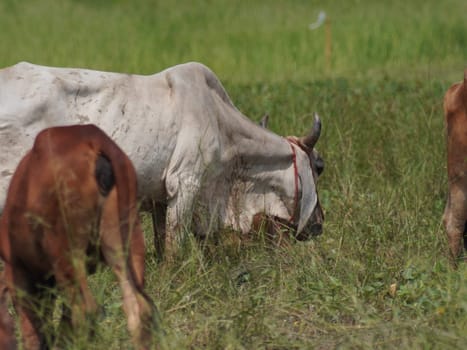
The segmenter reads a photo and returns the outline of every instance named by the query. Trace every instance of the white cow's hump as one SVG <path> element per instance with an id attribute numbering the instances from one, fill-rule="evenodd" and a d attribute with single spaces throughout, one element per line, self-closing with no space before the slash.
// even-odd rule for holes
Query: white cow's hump
<path id="1" fill-rule="evenodd" d="M 10 71 L 23 72 L 33 70 L 41 66 L 25 61 L 21 61 L 13 65 L 2 69 L 2 71 Z"/>
<path id="2" fill-rule="evenodd" d="M 14 80 L 27 82 L 29 86 L 34 84 L 35 81 L 40 82 L 40 85 L 50 87 L 55 84 L 65 86 L 69 85 L 73 86 L 85 84 L 87 88 L 92 90 L 94 84 L 101 86 L 104 82 L 113 83 L 117 80 L 124 80 L 131 79 L 131 77 L 155 79 L 165 79 L 169 89 L 179 89 L 183 86 L 190 88 L 202 89 L 207 88 L 220 97 L 223 102 L 235 109 L 235 107 L 226 91 L 213 71 L 202 63 L 196 62 L 189 62 L 173 66 L 159 72 L 149 75 L 143 75 L 131 73 L 119 73 L 82 68 L 52 67 L 35 64 L 25 61 L 21 61 L 14 65 L 0 70 L 0 81 L 6 82 Z M 28 89 L 24 85 L 22 89 Z"/>
<path id="3" fill-rule="evenodd" d="M 48 75 L 50 75 L 47 71 L 47 67 L 34 64 L 24 61 L 0 70 L 0 81 L 5 82 L 11 83 L 15 81 L 21 82 L 22 81 L 30 83 L 31 79 L 34 80 L 42 79 Z"/>
<path id="4" fill-rule="evenodd" d="M 174 66 L 155 74 L 155 76 L 164 75 L 170 88 L 179 88 L 181 84 L 186 84 L 188 87 L 200 89 L 207 88 L 220 97 L 223 102 L 235 109 L 235 107 L 226 91 L 216 75 L 212 70 L 203 64 L 198 62 L 189 62 Z"/>

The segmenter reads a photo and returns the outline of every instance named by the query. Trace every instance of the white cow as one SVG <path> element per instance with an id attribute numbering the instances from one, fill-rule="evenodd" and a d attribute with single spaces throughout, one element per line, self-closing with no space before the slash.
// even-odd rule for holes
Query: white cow
<path id="1" fill-rule="evenodd" d="M 313 148 L 319 136 L 321 125 L 317 115 L 310 135 L 303 138 L 284 138 L 258 126 L 236 109 L 215 74 L 201 63 L 189 63 L 175 66 L 153 75 L 145 76 L 105 72 L 83 69 L 46 67 L 23 62 L 0 70 L 0 212 L 3 207 L 10 179 L 20 159 L 31 146 L 37 133 L 46 127 L 82 123 L 93 123 L 101 128 L 116 141 L 132 160 L 137 171 L 140 196 L 155 209 L 154 224 L 157 228 L 156 243 L 164 240 L 168 250 L 178 241 L 180 229 L 186 223 L 194 222 L 194 231 L 202 236 L 208 229 L 230 227 L 245 233 L 251 230 L 254 219 L 260 214 L 295 228 L 298 236 L 320 233 L 323 217 L 316 189 L 317 174 L 322 168 L 322 162 Z"/>

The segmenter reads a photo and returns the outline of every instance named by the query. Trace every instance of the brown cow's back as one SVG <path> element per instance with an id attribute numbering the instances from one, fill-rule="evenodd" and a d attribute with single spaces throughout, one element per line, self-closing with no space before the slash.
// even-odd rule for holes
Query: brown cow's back
<path id="1" fill-rule="evenodd" d="M 54 128 L 45 130 L 39 133 L 32 149 L 25 158 L 24 162 L 20 165 L 8 198 L 12 201 L 5 210 L 9 219 L 9 230 L 13 232 L 11 246 L 15 249 L 14 256 L 38 275 L 43 275 L 52 269 L 49 259 L 44 259 L 44 255 L 57 254 L 59 250 L 68 249 L 68 243 L 66 239 L 48 239 L 43 232 L 48 226 L 51 230 L 57 229 L 61 224 L 63 216 L 67 217 L 66 227 L 59 227 L 76 238 L 88 232 L 93 228 L 89 225 L 97 225 L 96 219 L 99 203 L 103 199 L 99 192 L 95 178 L 95 166 L 102 144 L 102 140 L 108 141 L 105 134 L 91 124 L 81 127 Z M 32 235 L 27 226 L 37 226 Z M 28 220 L 22 219 L 25 214 Z"/>
<path id="2" fill-rule="evenodd" d="M 51 286 L 56 282 L 76 305 L 72 307 L 72 323 L 82 322 L 85 318 L 80 309 L 87 313 L 95 311 L 96 306 L 86 282 L 86 255 L 90 246 L 95 246 L 100 239 L 100 249 L 105 259 L 117 275 L 124 295 L 124 308 L 128 318 L 128 326 L 137 344 L 145 348 L 149 345 L 150 333 L 144 328 L 151 327 L 153 307 L 152 303 L 143 291 L 144 259 L 144 241 L 136 209 L 136 192 L 137 188 L 135 171 L 129 159 L 107 135 L 94 125 L 49 128 L 39 133 L 32 148 L 20 163 L 12 179 L 5 208 L 0 223 L 1 255 L 5 263 L 5 279 L 9 285 L 21 320 L 25 349 L 37 349 L 45 344 L 40 329 L 40 317 L 34 313 L 34 307 L 23 301 L 15 294 L 18 288 L 35 295 L 39 285 Z M 126 254 L 127 241 L 131 250 Z"/>

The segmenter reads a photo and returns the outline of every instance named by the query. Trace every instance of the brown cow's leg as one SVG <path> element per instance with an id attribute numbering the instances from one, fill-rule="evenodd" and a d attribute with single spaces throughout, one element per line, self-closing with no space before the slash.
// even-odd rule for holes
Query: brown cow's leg
<path id="1" fill-rule="evenodd" d="M 149 349 L 151 344 L 153 319 L 154 306 L 150 300 L 143 292 L 141 288 L 143 279 L 142 263 L 141 256 L 144 256 L 144 246 L 132 247 L 129 253 L 138 252 L 139 258 L 128 257 L 126 250 L 128 242 L 122 242 L 122 237 L 120 233 L 120 223 L 114 219 L 118 216 L 116 193 L 115 188 L 109 195 L 104 206 L 102 213 L 100 229 L 101 235 L 101 249 L 107 263 L 113 270 L 119 282 L 123 296 L 123 307 L 128 321 L 128 328 L 132 336 L 134 342 L 140 349 Z M 129 238 L 133 244 L 144 244 L 144 242 L 138 238 L 132 238 L 133 232 Z M 130 222 L 130 232 L 133 230 L 140 231 L 139 223 L 136 227 Z M 134 274 L 133 268 L 130 264 L 135 264 L 134 269 L 139 270 Z M 135 234 L 143 236 L 141 231 Z"/>
<path id="2" fill-rule="evenodd" d="M 57 280 L 57 282 L 65 292 L 67 300 L 70 304 L 71 312 L 71 321 L 74 328 L 83 325 L 88 317 L 96 314 L 97 309 L 97 305 L 91 293 L 87 282 L 84 258 L 84 256 L 75 255 L 73 265 L 75 270 L 73 277 L 61 275 L 57 270 L 55 273 Z"/>
<path id="3" fill-rule="evenodd" d="M 443 219 L 446 229 L 451 258 L 454 265 L 457 263 L 457 259 L 461 256 L 463 248 L 462 240 L 463 240 L 464 231 L 467 220 L 467 188 L 465 191 L 462 186 L 459 186 L 456 184 L 450 186 L 450 192 Z"/>
<path id="4" fill-rule="evenodd" d="M 14 289 L 11 290 L 11 295 L 14 306 L 20 322 L 21 333 L 23 346 L 25 350 L 41 350 L 47 348 L 45 338 L 41 330 L 42 322 L 37 312 L 39 309 L 41 300 L 39 292 L 33 283 L 34 278 L 21 269 L 16 267 L 14 271 L 7 265 L 5 268 L 5 280 L 8 285 L 14 285 Z"/>
<path id="5" fill-rule="evenodd" d="M 35 307 L 38 307 L 38 305 L 31 306 L 29 302 L 27 306 L 24 302 L 15 302 L 15 308 L 20 320 L 20 325 L 23 342 L 23 346 L 25 350 L 38 350 L 47 349 L 45 339 L 41 333 L 39 328 L 41 323 L 37 315 L 33 311 Z"/>
<path id="6" fill-rule="evenodd" d="M 17 349 L 17 345 L 15 333 L 15 326 L 13 317 L 9 314 L 8 309 L 8 288 L 6 283 L 4 279 L 4 272 L 3 269 L 0 273 L 0 349 L 9 350 Z"/>
<path id="7" fill-rule="evenodd" d="M 61 264 L 62 267 L 57 268 L 54 273 L 59 287 L 64 292 L 65 302 L 62 306 L 62 315 L 58 330 L 58 341 L 59 347 L 63 339 L 61 335 L 65 333 L 71 332 L 79 337 L 86 339 L 93 336 L 93 328 L 96 317 L 98 307 L 88 285 L 86 275 L 84 256 L 79 256 L 75 255 L 73 263 L 70 263 L 68 270 L 73 269 L 72 274 L 64 274 L 59 271 L 63 268 L 65 264 Z"/>
<path id="8" fill-rule="evenodd" d="M 56 283 L 65 294 L 67 305 L 64 307 L 69 307 L 71 311 L 71 317 L 65 315 L 63 320 L 71 319 L 71 326 L 76 329 L 84 326 L 88 318 L 96 313 L 97 309 L 97 305 L 93 297 L 87 282 L 86 263 L 86 247 L 90 233 L 87 226 L 81 231 L 71 231 L 63 226 L 61 220 L 56 226 L 53 232 L 46 230 L 45 234 L 47 238 L 47 251 L 49 258 L 52 262 Z M 86 219 L 80 217 L 80 210 L 74 210 L 76 216 L 72 216 L 71 212 L 63 222 L 73 228 L 79 227 L 79 223 L 86 222 Z M 93 216 L 88 215 L 87 221 Z"/>
<path id="9" fill-rule="evenodd" d="M 144 235 L 139 220 L 137 220 L 135 224 L 134 228 L 130 236 L 131 241 L 130 250 L 130 256 L 131 267 L 134 274 L 135 281 L 138 288 L 143 289 L 144 287 L 145 258 L 145 246 Z"/>

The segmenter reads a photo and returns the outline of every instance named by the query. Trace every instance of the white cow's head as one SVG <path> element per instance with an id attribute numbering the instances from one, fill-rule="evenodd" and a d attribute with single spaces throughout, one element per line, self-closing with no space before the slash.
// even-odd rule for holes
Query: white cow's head
<path id="1" fill-rule="evenodd" d="M 277 210 L 277 214 L 271 213 L 266 213 L 266 229 L 268 233 L 274 235 L 285 227 L 295 231 L 297 240 L 305 240 L 322 233 L 322 228 L 324 217 L 318 196 L 317 185 L 318 178 L 324 169 L 324 162 L 317 151 L 314 147 L 319 139 L 321 131 L 321 122 L 319 116 L 315 114 L 314 124 L 309 134 L 303 137 L 290 136 L 286 138 L 290 146 L 290 154 L 292 159 L 292 163 L 282 177 L 280 186 L 283 191 L 280 202 L 278 200 L 276 208 L 281 207 L 282 209 Z M 264 216 L 258 215 L 253 219 L 253 226 L 256 227 L 261 219 L 264 223 Z"/>
<path id="2" fill-rule="evenodd" d="M 314 125 L 309 135 L 301 138 L 288 138 L 294 140 L 301 150 L 303 150 L 307 156 L 309 161 L 309 166 L 305 173 L 309 173 L 311 169 L 311 178 L 305 175 L 306 180 L 302 178 L 302 196 L 300 200 L 300 217 L 297 229 L 297 238 L 302 239 L 321 234 L 324 217 L 322 209 L 319 200 L 317 188 L 317 181 L 324 169 L 324 162 L 318 152 L 314 147 L 319 139 L 321 131 L 321 122 L 319 116 L 315 113 Z M 302 165 L 306 168 L 306 163 Z"/>

